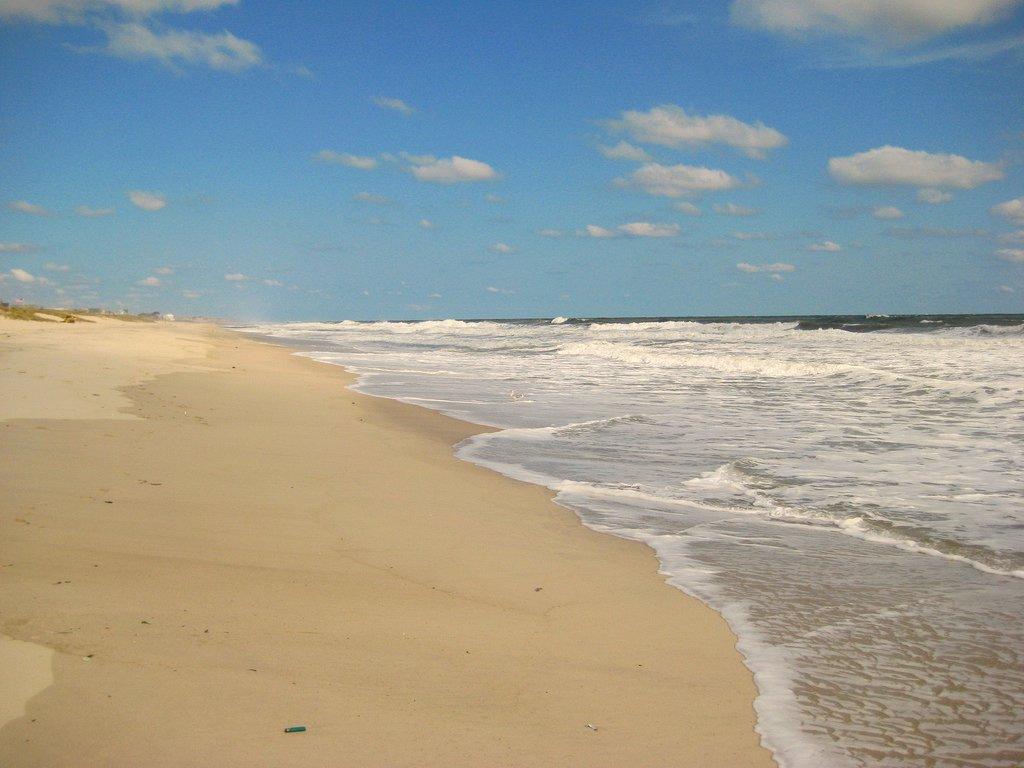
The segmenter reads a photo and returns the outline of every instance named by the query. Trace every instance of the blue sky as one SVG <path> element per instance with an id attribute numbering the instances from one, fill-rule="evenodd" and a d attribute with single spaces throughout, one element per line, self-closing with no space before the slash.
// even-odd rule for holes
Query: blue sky
<path id="1" fill-rule="evenodd" d="M 273 319 L 1024 311 L 1024 0 L 747 0 L 677 3 L 279 3 L 221 0 L 0 0 L 0 297 L 41 303 Z"/>

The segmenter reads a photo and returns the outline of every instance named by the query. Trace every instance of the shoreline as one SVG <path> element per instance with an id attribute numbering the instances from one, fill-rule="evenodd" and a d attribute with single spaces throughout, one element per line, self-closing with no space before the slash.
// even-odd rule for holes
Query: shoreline
<path id="1" fill-rule="evenodd" d="M 545 488 L 513 480 L 454 457 L 453 444 L 487 429 L 420 407 L 347 389 L 355 375 L 236 332 L 182 324 L 14 329 L 0 325 L 0 367 L 5 380 L 16 380 L 24 362 L 55 367 L 73 340 L 92 339 L 71 351 L 71 385 L 53 375 L 17 391 L 14 415 L 0 412 L 12 466 L 3 471 L 5 548 L 0 632 L 54 649 L 54 683 L 25 702 L 28 714 L 0 728 L 0 761 L 13 765 L 205 764 L 501 765 L 773 765 L 754 732 L 754 682 L 721 615 L 664 582 L 650 548 L 588 529 Z M 149 349 L 157 336 L 176 350 L 171 359 L 149 360 L 114 353 L 124 338 Z M 60 420 L 32 413 L 33 397 L 39 411 L 61 402 Z M 281 727 L 307 723 L 309 733 L 282 738 Z M 57 475 L 48 457 L 56 447 L 64 465 Z"/>

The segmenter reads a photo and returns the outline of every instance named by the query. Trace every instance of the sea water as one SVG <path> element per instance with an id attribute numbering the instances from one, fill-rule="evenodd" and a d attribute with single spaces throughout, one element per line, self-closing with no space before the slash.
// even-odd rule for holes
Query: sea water
<path id="1" fill-rule="evenodd" d="M 460 419 L 501 428 L 459 444 L 456 455 L 516 478 L 548 486 L 593 529 L 644 542 L 656 551 L 666 580 L 723 613 L 760 690 L 755 705 L 761 737 L 784 768 L 835 766 L 1020 766 L 1024 755 L 1024 316 L 837 317 L 385 322 L 300 323 L 250 326 L 244 330 L 284 340 L 314 359 L 343 365 L 359 375 L 358 390 L 443 411 Z"/>

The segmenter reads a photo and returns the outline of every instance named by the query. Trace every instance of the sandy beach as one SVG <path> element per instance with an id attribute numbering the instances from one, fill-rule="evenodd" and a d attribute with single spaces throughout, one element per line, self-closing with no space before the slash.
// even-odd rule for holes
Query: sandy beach
<path id="1" fill-rule="evenodd" d="M 482 428 L 403 404 L 352 393 L 349 373 L 205 324 L 102 321 L 64 325 L 2 320 L 0 329 L 0 425 L 3 449 L 0 486 L 0 764 L 14 768 L 33 766 L 771 766 L 754 730 L 754 685 L 722 617 L 665 583 L 648 548 L 586 529 L 543 488 L 513 481 L 452 457 L 452 445 Z M 283 734 L 290 725 L 305 725 L 306 733 Z"/>

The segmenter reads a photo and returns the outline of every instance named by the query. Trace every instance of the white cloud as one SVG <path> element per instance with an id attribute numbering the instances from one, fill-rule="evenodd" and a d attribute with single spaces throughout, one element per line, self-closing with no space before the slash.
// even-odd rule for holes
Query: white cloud
<path id="1" fill-rule="evenodd" d="M 739 270 L 748 273 L 776 273 L 793 272 L 796 268 L 794 265 L 780 262 L 761 264 L 753 264 L 745 262 L 740 262 L 735 266 Z"/>
<path id="2" fill-rule="evenodd" d="M 378 96 L 372 99 L 373 103 L 382 108 L 399 112 L 407 116 L 411 114 L 416 110 L 401 99 Z"/>
<path id="3" fill-rule="evenodd" d="M 993 206 L 989 211 L 994 215 L 999 216 L 1007 220 L 1016 224 L 1024 224 L 1024 197 L 1018 197 Z"/>
<path id="4" fill-rule="evenodd" d="M 702 214 L 701 210 L 695 204 L 685 201 L 672 203 L 672 207 L 679 212 L 689 216 L 701 216 Z"/>
<path id="5" fill-rule="evenodd" d="M 716 204 L 714 207 L 715 212 L 724 215 L 739 217 L 745 217 L 754 216 L 760 213 L 760 209 L 743 206 L 729 202 L 723 205 Z"/>
<path id="6" fill-rule="evenodd" d="M 492 252 L 503 254 L 510 254 L 515 253 L 515 248 L 503 242 L 496 242 L 489 247 Z"/>
<path id="7" fill-rule="evenodd" d="M 413 164 L 409 171 L 420 181 L 449 184 L 490 180 L 496 179 L 499 175 L 491 166 L 483 162 L 457 156 L 445 159 L 440 159 L 429 156 L 406 156 Z"/>
<path id="8" fill-rule="evenodd" d="M 1013 248 L 997 249 L 996 254 L 999 258 L 1016 263 L 1024 263 L 1024 249 Z"/>
<path id="9" fill-rule="evenodd" d="M 48 271 L 60 272 L 64 273 L 70 271 L 70 266 L 65 264 L 59 264 L 52 262 L 48 262 L 44 264 L 44 268 Z"/>
<path id="10" fill-rule="evenodd" d="M 877 219 L 886 220 L 892 220 L 904 218 L 905 215 L 902 210 L 894 206 L 883 206 L 881 207 L 876 207 L 871 214 Z"/>
<path id="11" fill-rule="evenodd" d="M 364 191 L 355 194 L 352 198 L 353 201 L 366 203 L 376 205 L 389 205 L 393 202 L 388 198 L 384 196 Z"/>
<path id="12" fill-rule="evenodd" d="M 166 207 L 167 203 L 166 198 L 162 193 L 137 190 L 133 190 L 127 193 L 129 200 L 137 207 L 143 210 L 153 212 L 158 211 Z"/>
<path id="13" fill-rule="evenodd" d="M 255 43 L 238 37 L 227 31 L 215 34 L 209 34 L 173 29 L 157 32 L 140 23 L 133 22 L 106 26 L 107 44 L 103 52 L 115 57 L 134 60 L 153 59 L 175 70 L 181 65 L 204 65 L 213 69 L 231 72 L 238 72 L 262 64 L 263 58 L 260 48 Z"/>
<path id="14" fill-rule="evenodd" d="M 90 218 L 99 218 L 114 215 L 116 211 L 116 209 L 112 207 L 108 208 L 94 208 L 84 205 L 80 205 L 75 208 L 75 213 L 80 216 Z"/>
<path id="15" fill-rule="evenodd" d="M 941 188 L 972 189 L 984 183 L 1002 179 L 1004 175 L 1001 164 L 976 161 L 954 154 L 934 154 L 922 151 L 914 151 L 892 146 L 884 146 L 849 156 L 831 158 L 828 162 L 829 173 L 838 181 L 845 184 L 886 186 L 891 185 L 907 185 L 933 189 Z"/>
<path id="16" fill-rule="evenodd" d="M 545 228 L 537 231 L 537 234 L 543 237 L 552 238 L 559 238 L 564 236 L 565 232 L 562 230 L 551 228 Z"/>
<path id="17" fill-rule="evenodd" d="M 346 165 L 344 166 L 355 168 L 362 170 L 372 170 L 377 167 L 378 162 L 375 158 L 366 156 L 361 156 L 345 153 L 339 153 L 332 150 L 324 149 L 314 155 L 314 159 L 319 162 Z"/>
<path id="18" fill-rule="evenodd" d="M 37 251 L 38 247 L 32 244 L 16 242 L 0 242 L 0 253 L 31 253 Z"/>
<path id="19" fill-rule="evenodd" d="M 189 299 L 196 299 L 201 296 L 201 292 L 193 290 L 182 290 L 182 297 Z"/>
<path id="20" fill-rule="evenodd" d="M 646 151 L 625 141 L 621 141 L 613 146 L 607 146 L 603 145 L 599 146 L 600 153 L 606 158 L 614 160 L 621 160 L 639 162 L 649 162 L 653 159 Z"/>
<path id="21" fill-rule="evenodd" d="M 950 201 L 954 198 L 952 194 L 935 188 L 923 188 L 918 190 L 917 195 L 918 201 L 929 204 L 942 204 Z"/>
<path id="22" fill-rule="evenodd" d="M 502 294 L 509 295 L 513 293 L 513 291 L 492 286 L 487 286 L 486 291 L 493 294 Z"/>
<path id="23" fill-rule="evenodd" d="M 268 278 L 261 280 L 263 285 L 270 287 L 280 287 L 284 284 L 278 280 Z"/>
<path id="24" fill-rule="evenodd" d="M 1001 285 L 997 287 L 997 291 L 1004 293 L 1015 293 L 1015 289 L 1010 286 L 1006 285 Z"/>
<path id="25" fill-rule="evenodd" d="M 418 226 L 424 229 L 436 229 L 437 225 L 432 221 L 428 219 L 424 218 L 418 222 Z"/>
<path id="26" fill-rule="evenodd" d="M 682 197 L 712 191 L 731 189 L 740 186 L 740 181 L 724 171 L 702 167 L 679 165 L 667 166 L 655 163 L 651 163 L 641 166 L 628 177 L 616 179 L 615 184 L 620 187 L 640 189 L 651 195 L 671 197 Z"/>
<path id="27" fill-rule="evenodd" d="M 807 246 L 807 250 L 814 252 L 826 252 L 833 253 L 843 251 L 842 246 L 832 241 L 828 240 L 825 241 L 811 244 Z"/>
<path id="28" fill-rule="evenodd" d="M 250 280 L 251 278 L 242 273 L 229 273 L 224 275 L 224 280 L 231 282 L 241 282 Z"/>
<path id="29" fill-rule="evenodd" d="M 0 0 L 0 18 L 15 19 L 46 23 L 83 23 L 87 12 L 118 11 L 128 15 L 139 17 L 164 12 L 183 13 L 212 10 L 225 5 L 236 5 L 240 0 Z"/>
<path id="30" fill-rule="evenodd" d="M 588 224 L 583 231 L 579 233 L 580 235 L 596 238 L 613 238 L 617 236 L 617 233 L 613 230 L 602 227 L 596 225 Z"/>
<path id="31" fill-rule="evenodd" d="M 9 273 L 16 281 L 23 283 L 33 283 L 37 282 L 37 278 L 23 269 L 19 268 L 12 268 Z"/>
<path id="32" fill-rule="evenodd" d="M 8 203 L 8 208 L 15 211 L 35 216 L 48 216 L 52 215 L 49 210 L 42 206 L 22 200 L 18 200 Z"/>
<path id="33" fill-rule="evenodd" d="M 753 158 L 763 159 L 769 150 L 784 146 L 788 140 L 782 133 L 759 122 L 751 125 L 728 115 L 713 115 L 705 116 L 689 115 L 680 107 L 669 104 L 655 107 L 646 112 L 634 111 L 624 111 L 620 119 L 604 121 L 604 125 L 613 132 L 628 133 L 636 142 L 661 145 L 676 148 L 683 146 L 697 147 L 714 144 L 722 144 L 736 148 Z"/>
<path id="34" fill-rule="evenodd" d="M 485 201 L 492 204 L 502 204 L 506 202 L 506 199 L 502 196 L 490 193 L 485 196 Z"/>
<path id="35" fill-rule="evenodd" d="M 1013 232 L 1003 234 L 998 238 L 1002 242 L 1008 242 L 1015 243 L 1017 242 L 1024 243 L 1024 230 L 1018 230 Z"/>
<path id="36" fill-rule="evenodd" d="M 162 266 L 155 270 L 156 274 L 163 275 L 171 275 L 175 272 L 174 268 L 166 266 Z"/>
<path id="37" fill-rule="evenodd" d="M 577 235 L 587 237 L 602 239 L 607 239 L 625 236 L 640 238 L 663 238 L 679 236 L 681 230 L 679 224 L 669 223 L 629 222 L 612 229 L 591 224 L 586 226 L 584 230 L 577 231 Z"/>
<path id="38" fill-rule="evenodd" d="M 871 65 L 894 68 L 909 67 L 943 61 L 974 62 L 981 61 L 1021 49 L 1024 45 L 1024 34 L 997 39 L 930 47 L 924 50 L 895 54 L 887 52 L 880 56 L 872 50 L 863 51 L 848 62 L 839 62 L 839 66 L 856 66 Z"/>
<path id="39" fill-rule="evenodd" d="M 815 32 L 870 39 L 878 42 L 901 43 L 927 39 L 966 27 L 988 24 L 1000 18 L 1016 4 L 1017 0 L 734 0 L 731 7 L 732 21 L 746 26 L 791 35 L 798 35 Z"/>
<path id="40" fill-rule="evenodd" d="M 679 236 L 680 230 L 679 224 L 661 224 L 646 222 L 633 222 L 620 225 L 617 229 L 622 233 L 632 237 L 639 237 L 662 238 Z"/>
<path id="41" fill-rule="evenodd" d="M 161 285 L 161 281 L 157 277 L 153 276 L 149 276 L 141 280 L 137 281 L 136 285 L 150 287 L 156 287 Z"/>

